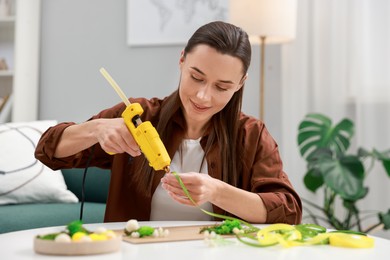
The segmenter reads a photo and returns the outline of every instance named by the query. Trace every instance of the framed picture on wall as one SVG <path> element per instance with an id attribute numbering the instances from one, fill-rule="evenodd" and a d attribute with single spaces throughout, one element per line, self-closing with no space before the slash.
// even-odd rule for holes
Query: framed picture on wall
<path id="1" fill-rule="evenodd" d="M 127 0 L 127 43 L 131 46 L 160 45 L 185 45 L 188 39 L 198 27 L 208 22 L 219 20 L 224 21 L 228 21 L 228 10 L 229 0 Z"/>

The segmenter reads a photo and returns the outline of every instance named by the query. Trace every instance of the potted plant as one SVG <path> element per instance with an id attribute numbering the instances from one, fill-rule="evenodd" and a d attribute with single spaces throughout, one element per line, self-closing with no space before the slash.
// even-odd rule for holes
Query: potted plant
<path id="1" fill-rule="evenodd" d="M 324 196 L 323 205 L 321 206 L 303 198 L 302 199 L 304 203 L 311 207 L 306 209 L 310 218 L 317 224 L 321 221 L 325 221 L 329 226 L 339 230 L 355 230 L 367 233 L 378 227 L 383 227 L 383 229 L 390 229 L 390 209 L 386 212 L 377 212 L 378 223 L 364 229 L 362 221 L 368 217 L 367 212 L 360 211 L 356 203 L 367 196 L 369 189 L 364 185 L 366 176 L 373 168 L 375 162 L 381 163 L 388 177 L 390 177 L 390 150 L 381 152 L 374 149 L 370 151 L 360 147 L 355 155 L 348 152 L 354 132 L 354 125 L 352 121 L 348 119 L 343 119 L 337 125 L 332 125 L 332 121 L 327 117 L 321 114 L 308 114 L 299 125 L 298 138 L 298 143 L 301 156 L 306 160 L 307 166 L 307 171 L 304 177 L 304 184 L 310 191 L 315 192 L 321 188 Z M 345 211 L 343 217 L 339 217 L 341 214 L 337 210 Z M 335 205 L 341 201 L 342 207 Z"/>

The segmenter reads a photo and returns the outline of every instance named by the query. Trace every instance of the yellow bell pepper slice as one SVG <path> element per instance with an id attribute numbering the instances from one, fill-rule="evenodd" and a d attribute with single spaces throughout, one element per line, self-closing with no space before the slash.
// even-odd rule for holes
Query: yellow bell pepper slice
<path id="1" fill-rule="evenodd" d="M 297 230 L 292 225 L 284 224 L 273 224 L 258 231 L 257 236 L 259 244 L 263 246 L 275 244 L 279 243 L 283 243 L 284 241 L 299 240 L 301 239 L 301 233 Z M 278 232 L 280 233 L 275 233 Z"/>
<path id="2" fill-rule="evenodd" d="M 321 233 L 312 238 L 306 240 L 302 242 L 300 241 L 281 241 L 280 244 L 281 244 L 285 247 L 302 246 L 306 246 L 315 245 L 324 244 L 325 240 L 327 240 L 329 238 L 330 234 L 328 233 Z M 328 244 L 327 241 L 326 242 L 326 244 Z"/>
<path id="3" fill-rule="evenodd" d="M 358 248 L 370 248 L 374 247 L 374 239 L 371 237 L 366 236 L 362 235 L 353 234 L 339 233 L 331 233 L 329 237 L 329 241 L 330 245 L 339 247 Z"/>

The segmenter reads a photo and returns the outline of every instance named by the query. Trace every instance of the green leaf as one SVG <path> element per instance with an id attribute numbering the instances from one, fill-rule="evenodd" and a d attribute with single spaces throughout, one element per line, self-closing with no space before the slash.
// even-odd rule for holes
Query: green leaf
<path id="1" fill-rule="evenodd" d="M 382 162 L 383 166 L 386 171 L 388 176 L 390 177 L 390 159 L 386 160 L 382 160 Z"/>
<path id="2" fill-rule="evenodd" d="M 359 212 L 358 208 L 356 207 L 355 202 L 352 202 L 347 200 L 343 200 L 343 206 L 350 212 L 354 214 L 358 214 Z"/>
<path id="3" fill-rule="evenodd" d="M 304 178 L 304 183 L 307 188 L 311 191 L 314 192 L 323 185 L 324 181 L 321 172 L 318 171 L 314 169 L 310 169 L 306 174 Z"/>
<path id="4" fill-rule="evenodd" d="M 301 155 L 307 160 L 313 152 L 321 148 L 328 148 L 337 155 L 342 154 L 349 148 L 351 139 L 354 133 L 354 124 L 348 119 L 344 119 L 335 126 L 333 127 L 329 118 L 320 114 L 308 114 L 300 124 L 298 130 L 298 143 Z"/>
<path id="5" fill-rule="evenodd" d="M 332 154 L 329 148 L 320 148 L 311 153 L 311 154 L 307 159 L 309 160 L 307 165 L 308 171 L 305 176 L 304 179 L 304 183 L 307 188 L 313 192 L 316 192 L 317 189 L 321 187 L 324 183 L 322 172 L 320 170 L 319 166 L 319 162 L 324 159 L 332 160 Z"/>
<path id="6" fill-rule="evenodd" d="M 367 193 L 367 189 L 363 187 L 363 181 L 364 169 L 362 163 L 356 158 L 358 157 L 350 156 L 348 157 L 344 157 L 339 160 L 324 159 L 319 162 L 319 167 L 324 179 L 325 184 L 329 187 L 343 199 L 346 200 L 355 201 L 364 197 Z"/>
<path id="7" fill-rule="evenodd" d="M 365 171 L 364 167 L 362 163 L 358 157 L 353 155 L 347 155 L 349 156 L 344 156 L 340 158 L 340 162 L 344 167 L 348 169 L 350 173 L 354 175 L 355 177 L 363 180 L 365 176 Z"/>
<path id="8" fill-rule="evenodd" d="M 349 147 L 350 145 L 350 141 L 354 134 L 354 125 L 352 121 L 348 119 L 344 119 L 335 126 L 329 139 L 331 145 L 335 145 L 337 149 L 338 149 L 342 152 L 346 151 Z"/>
<path id="9" fill-rule="evenodd" d="M 390 150 L 384 151 L 385 152 L 380 152 L 374 149 L 374 155 L 381 161 L 384 168 L 388 176 L 390 177 Z"/>
<path id="10" fill-rule="evenodd" d="M 362 158 L 372 156 L 372 153 L 367 150 L 363 148 L 359 148 L 357 154 L 359 157 L 364 157 Z"/>
<path id="11" fill-rule="evenodd" d="M 331 160 L 333 159 L 333 155 L 331 150 L 328 148 L 318 148 L 310 154 L 311 155 L 307 158 L 308 162 L 308 166 L 310 169 L 313 168 L 318 168 L 318 162 L 324 159 Z"/>
<path id="12" fill-rule="evenodd" d="M 384 224 L 384 228 L 385 230 L 389 230 L 390 228 L 390 208 L 387 213 L 379 213 L 379 217 L 380 221 Z"/>

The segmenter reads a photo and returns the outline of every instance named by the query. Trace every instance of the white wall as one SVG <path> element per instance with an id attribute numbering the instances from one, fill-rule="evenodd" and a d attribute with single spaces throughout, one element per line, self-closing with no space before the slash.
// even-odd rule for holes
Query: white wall
<path id="1" fill-rule="evenodd" d="M 126 0 L 42 0 L 40 90 L 39 119 L 54 119 L 60 121 L 72 121 L 81 122 L 103 109 L 121 101 L 99 72 L 99 67 L 105 67 L 118 83 L 128 96 L 161 97 L 168 95 L 177 88 L 179 72 L 178 67 L 178 59 L 183 46 L 129 47 L 126 43 Z M 280 47 L 271 45 L 266 48 L 266 100 L 265 118 L 269 129 L 277 141 L 281 144 L 280 113 Z M 253 45 L 253 59 L 245 91 L 243 111 L 251 115 L 258 116 L 259 74 L 259 45 Z"/>

